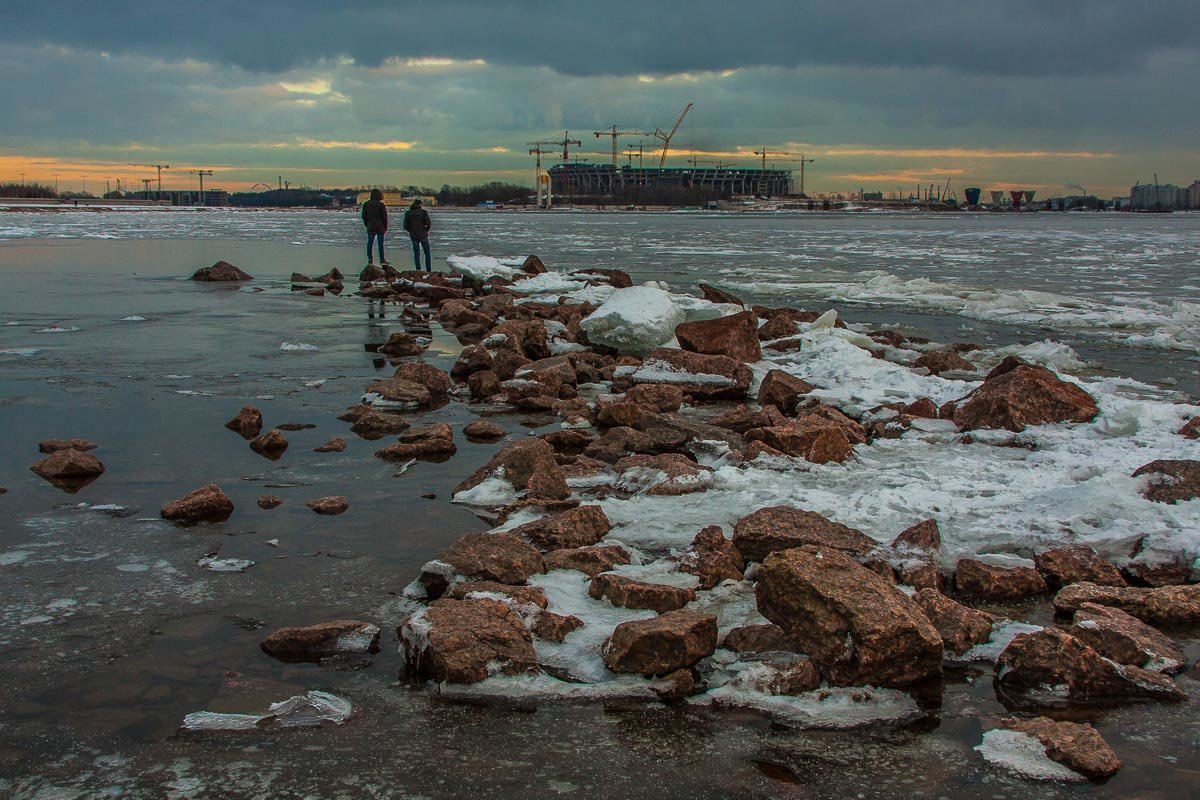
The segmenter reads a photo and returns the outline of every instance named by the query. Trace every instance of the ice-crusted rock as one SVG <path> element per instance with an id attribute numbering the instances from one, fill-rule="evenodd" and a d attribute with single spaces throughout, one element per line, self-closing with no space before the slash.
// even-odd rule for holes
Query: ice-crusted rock
<path id="1" fill-rule="evenodd" d="M 603 572 L 594 576 L 589 583 L 589 596 L 598 600 L 606 600 L 616 607 L 653 610 L 661 614 L 682 608 L 695 599 L 696 595 L 693 589 L 639 581 L 613 572 Z"/>
<path id="2" fill-rule="evenodd" d="M 553 447 L 542 439 L 532 438 L 508 444 L 493 456 L 489 462 L 462 481 L 452 492 L 457 497 L 467 493 L 488 481 L 500 481 L 514 492 L 526 491 L 530 499 L 560 500 L 569 496 L 570 491 L 561 467 L 557 463 Z"/>
<path id="3" fill-rule="evenodd" d="M 835 548 L 806 546 L 770 554 L 762 563 L 755 592 L 759 612 L 783 629 L 799 650 L 809 655 L 833 685 L 867 685 L 890 687 L 909 685 L 941 675 L 943 648 L 942 638 L 920 609 L 909 597 Z"/>
<path id="4" fill-rule="evenodd" d="M 187 525 L 202 522 L 222 522 L 230 517 L 234 509 L 233 503 L 216 484 L 208 484 L 189 493 L 182 498 L 166 505 L 160 510 L 163 519 Z"/>
<path id="5" fill-rule="evenodd" d="M 421 384 L 401 378 L 393 377 L 371 383 L 367 388 L 363 398 L 363 403 L 368 405 L 410 411 L 429 406 L 433 400 L 429 390 Z"/>
<path id="6" fill-rule="evenodd" d="M 1097 779 L 1107 778 L 1119 771 L 1123 764 L 1097 731 L 1091 725 L 1064 721 L 1055 721 L 1043 716 L 1028 720 L 1005 719 L 1001 721 L 1008 729 L 1026 734 L 1037 739 L 1045 749 L 1046 755 L 1054 761 L 1088 778 Z"/>
<path id="7" fill-rule="evenodd" d="M 670 340 L 674 335 L 675 327 L 684 321 L 686 315 L 673 299 L 670 293 L 655 287 L 643 285 L 616 290 L 591 314 L 582 320 L 581 327 L 591 343 L 611 347 L 621 352 L 642 355 Z"/>
<path id="8" fill-rule="evenodd" d="M 453 683 L 476 683 L 497 674 L 517 674 L 538 671 L 537 655 L 532 643 L 532 635 L 519 614 L 503 602 L 490 599 L 439 599 L 409 617 L 397 630 L 406 662 L 406 672 L 411 678 Z"/>
<path id="9" fill-rule="evenodd" d="M 1190 500 L 1200 495 L 1200 460 L 1181 460 L 1157 460 L 1144 465 L 1133 472 L 1132 477 L 1148 476 L 1147 484 L 1142 496 L 1154 502 L 1173 504 L 1182 501 Z"/>
<path id="10" fill-rule="evenodd" d="M 922 588 L 912 597 L 921 610 L 937 630 L 942 639 L 946 650 L 956 655 L 961 655 L 974 646 L 986 642 L 990 638 L 995 617 L 987 613 L 961 605 L 932 588 Z"/>
<path id="11" fill-rule="evenodd" d="M 1085 602 L 1075 614 L 1070 633 L 1095 649 L 1102 655 L 1122 664 L 1130 664 L 1153 671 L 1173 674 L 1182 671 L 1186 664 L 1185 656 L 1174 642 L 1156 629 L 1118 609 Z"/>
<path id="12" fill-rule="evenodd" d="M 612 544 L 607 545 L 602 544 L 591 546 L 556 549 L 545 554 L 544 559 L 546 572 L 558 569 L 570 569 L 582 572 L 590 577 L 609 570 L 616 566 L 630 564 L 632 560 L 631 554 L 623 546 Z"/>
<path id="13" fill-rule="evenodd" d="M 712 469 L 698 464 L 686 456 L 676 453 L 663 453 L 656 455 L 635 455 L 622 458 L 615 463 L 614 469 L 618 474 L 619 488 L 643 492 L 646 496 L 675 496 L 704 491 L 713 484 Z"/>
<path id="14" fill-rule="evenodd" d="M 746 442 L 760 442 L 784 454 L 820 464 L 845 461 L 853 455 L 853 446 L 840 426 L 817 415 L 807 415 L 778 426 L 752 429 L 745 433 Z"/>
<path id="15" fill-rule="evenodd" d="M 1179 702 L 1187 698 L 1169 677 L 1134 666 L 1122 665 L 1105 657 L 1084 642 L 1061 630 L 1046 628 L 1036 632 L 1017 636 L 1002 653 L 997 664 L 996 686 L 1004 691 L 1018 694 L 1026 701 L 1038 704 L 1053 704 L 1067 700 L 1076 701 L 1110 699 L 1142 699 Z"/>
<path id="16" fill-rule="evenodd" d="M 623 622 L 615 628 L 612 635 L 602 648 L 602 656 L 605 664 L 612 672 L 641 674 L 646 676 L 663 675 L 692 666 L 715 651 L 717 640 L 716 616 L 681 609 L 663 614 L 650 619 Z"/>
<path id="17" fill-rule="evenodd" d="M 1054 608 L 1061 613 L 1072 613 L 1078 611 L 1086 602 L 1119 609 L 1151 625 L 1164 624 L 1193 624 L 1200 621 L 1200 584 L 1151 588 L 1101 586 L 1085 582 L 1065 586 L 1054 598 Z"/>
<path id="18" fill-rule="evenodd" d="M 425 589 L 428 597 L 439 598 L 456 580 L 491 581 L 513 585 L 524 584 L 531 575 L 542 572 L 545 566 L 539 551 L 512 533 L 471 533 L 463 536 L 440 554 L 437 559 L 424 565 L 418 580 Z"/>
<path id="19" fill-rule="evenodd" d="M 287 627 L 276 630 L 260 643 L 261 649 L 270 656 L 284 661 L 316 661 L 329 656 L 348 653 L 357 654 L 377 652 L 380 628 L 372 623 L 356 620 L 336 620 L 303 627 Z"/>
<path id="20" fill-rule="evenodd" d="M 700 589 L 710 589 L 726 580 L 742 580 L 745 566 L 741 555 L 731 541 L 726 538 L 720 526 L 707 526 L 697 533 L 688 549 L 680 558 L 677 566 L 677 570 L 698 576 Z"/>
<path id="21" fill-rule="evenodd" d="M 509 534 L 527 541 L 542 551 L 551 551 L 595 545 L 611 530 L 612 524 L 599 505 L 582 505 L 576 508 L 541 518 L 518 526 L 510 530 Z"/>
<path id="22" fill-rule="evenodd" d="M 999 564 L 977 559 L 961 559 L 956 563 L 954 579 L 956 589 L 961 593 L 992 601 L 1010 601 L 1043 594 L 1049 591 L 1045 581 L 1036 569 L 1030 566 Z"/>
<path id="23" fill-rule="evenodd" d="M 756 511 L 736 521 L 732 542 L 746 562 L 763 561 L 770 553 L 808 545 L 816 545 L 833 548 L 853 555 L 864 555 L 876 546 L 876 542 L 860 531 L 832 521 L 817 513 L 789 506 L 771 506 Z"/>
<path id="24" fill-rule="evenodd" d="M 990 764 L 1010 771 L 1024 778 L 1041 781 L 1085 782 L 1084 776 L 1050 758 L 1045 747 L 1035 736 L 1019 731 L 999 728 L 983 732 L 982 742 L 974 748 Z"/>
<path id="25" fill-rule="evenodd" d="M 184 718 L 181 729 L 190 732 L 223 732 L 283 728 L 314 727 L 326 724 L 342 724 L 349 720 L 355 711 L 351 701 L 326 692 L 314 690 L 270 704 L 266 712 L 259 714 L 244 714 L 203 711 L 190 713 Z"/>
<path id="26" fill-rule="evenodd" d="M 758 328 L 756 315 L 750 310 L 728 316 L 682 323 L 675 328 L 675 335 L 682 349 L 708 355 L 723 355 L 742 362 L 753 363 L 762 359 L 757 332 Z"/>
<path id="27" fill-rule="evenodd" d="M 960 430 L 972 430 L 980 428 L 1004 429 L 1019 432 L 1031 425 L 1065 422 L 1089 423 L 1099 412 L 1093 397 L 1076 385 L 1063 380 L 1047 368 L 1024 364 L 1019 364 L 997 375 L 998 368 L 991 373 L 982 385 L 956 402 L 952 412 L 953 420 Z"/>
<path id="28" fill-rule="evenodd" d="M 653 383 L 674 385 L 697 400 L 744 400 L 753 376 L 751 370 L 745 364 L 723 355 L 707 355 L 668 348 L 659 348 L 649 351 L 641 365 L 632 370 L 630 377 L 634 384 Z"/>
<path id="29" fill-rule="evenodd" d="M 247 281 L 253 280 L 253 277 L 239 268 L 223 260 L 219 260 L 211 266 L 199 269 L 191 276 L 191 280 L 204 282 Z"/>
<path id="30" fill-rule="evenodd" d="M 1037 568 L 1051 589 L 1056 590 L 1072 583 L 1083 582 L 1112 586 L 1125 586 L 1126 582 L 1115 565 L 1101 558 L 1094 549 L 1086 545 L 1074 545 L 1065 547 L 1053 548 L 1036 554 L 1034 558 Z"/>

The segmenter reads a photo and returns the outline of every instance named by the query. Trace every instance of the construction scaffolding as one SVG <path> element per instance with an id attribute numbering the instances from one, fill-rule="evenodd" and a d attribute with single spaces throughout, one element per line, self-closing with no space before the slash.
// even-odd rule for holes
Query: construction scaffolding
<path id="1" fill-rule="evenodd" d="M 548 171 L 554 195 L 591 195 L 610 196 L 622 194 L 639 187 L 653 189 L 701 189 L 718 197 L 745 196 L 781 197 L 791 193 L 792 170 L 772 169 L 747 169 L 728 167 L 706 168 L 647 168 L 606 164 L 573 163 L 551 166 Z"/>

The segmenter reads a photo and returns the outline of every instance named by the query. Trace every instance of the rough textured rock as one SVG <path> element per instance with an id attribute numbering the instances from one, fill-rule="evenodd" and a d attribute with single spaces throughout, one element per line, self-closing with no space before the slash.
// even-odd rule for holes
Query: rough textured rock
<path id="1" fill-rule="evenodd" d="M 782 426 L 786 425 L 789 421 L 778 408 L 772 405 L 766 405 L 757 410 L 741 404 L 726 412 L 711 419 L 710 422 L 713 426 L 727 429 L 743 434 L 752 429 Z"/>
<path id="2" fill-rule="evenodd" d="M 470 489 L 503 470 L 503 477 L 515 490 L 527 492 L 528 496 L 536 499 L 561 500 L 569 496 L 570 492 L 561 468 L 556 462 L 554 448 L 539 438 L 521 440 L 505 446 L 486 464 L 454 488 L 454 495 Z M 540 476 L 530 490 L 530 481 L 536 475 Z"/>
<path id="3" fill-rule="evenodd" d="M 250 281 L 254 278 L 237 267 L 221 259 L 209 267 L 199 269 L 191 276 L 191 280 L 209 282 L 232 281 Z"/>
<path id="4" fill-rule="evenodd" d="M 72 438 L 70 439 L 52 439 L 44 440 L 39 443 L 39 452 L 46 454 L 51 454 L 63 450 L 76 450 L 81 452 L 85 452 L 96 449 L 97 445 L 92 441 L 80 438 Z"/>
<path id="5" fill-rule="evenodd" d="M 261 411 L 253 405 L 245 405 L 236 416 L 225 424 L 226 428 L 238 433 L 245 439 L 252 439 L 260 434 L 263 424 L 263 417 Z"/>
<path id="6" fill-rule="evenodd" d="M 683 391 L 677 386 L 667 384 L 651 383 L 646 383 L 633 386 L 625 392 L 625 399 L 644 408 L 657 413 L 669 413 L 678 411 L 683 401 Z"/>
<path id="7" fill-rule="evenodd" d="M 1154 588 L 1118 587 L 1107 587 L 1085 582 L 1065 586 L 1054 598 L 1054 608 L 1061 613 L 1072 613 L 1078 611 L 1086 602 L 1119 609 L 1151 625 L 1164 624 L 1192 624 L 1200 622 L 1200 584 Z"/>
<path id="8" fill-rule="evenodd" d="M 234 509 L 232 501 L 214 484 L 208 484 L 189 493 L 182 498 L 164 506 L 161 511 L 162 519 L 188 524 L 203 522 L 222 522 L 230 517 Z"/>
<path id="9" fill-rule="evenodd" d="M 409 421 L 404 417 L 397 414 L 374 411 L 368 407 L 367 411 L 356 418 L 350 430 L 364 439 L 372 440 L 400 433 L 411 427 Z"/>
<path id="10" fill-rule="evenodd" d="M 938 412 L 937 406 L 930 398 L 920 398 L 902 407 L 901 413 L 916 418 L 932 419 L 937 418 Z"/>
<path id="11" fill-rule="evenodd" d="M 274 428 L 268 432 L 260 435 L 250 440 L 249 446 L 255 452 L 271 460 L 278 460 L 288 448 L 289 443 L 280 430 Z"/>
<path id="12" fill-rule="evenodd" d="M 1092 779 L 1101 779 L 1109 777 L 1121 769 L 1124 765 L 1095 729 L 1089 724 L 1053 720 L 1046 717 L 1038 717 L 1030 720 L 1005 719 L 1000 722 L 1006 728 L 1030 735 L 1041 743 L 1050 759 L 1080 774 Z"/>
<path id="13" fill-rule="evenodd" d="M 801 379 L 779 369 L 772 369 L 767 372 L 760 386 L 758 394 L 759 402 L 765 406 L 774 406 L 786 415 L 794 413 L 800 401 L 801 396 L 813 391 L 814 387 Z"/>
<path id="14" fill-rule="evenodd" d="M 562 642 L 571 632 L 585 626 L 584 621 L 573 615 L 562 615 L 547 611 L 541 611 L 532 621 L 531 630 L 536 637 L 545 641 Z"/>
<path id="15" fill-rule="evenodd" d="M 510 534 L 526 540 L 542 551 L 548 551 L 586 547 L 598 543 L 613 528 L 611 523 L 599 505 L 582 505 L 576 508 L 529 522 L 511 529 Z"/>
<path id="16" fill-rule="evenodd" d="M 270 656 L 285 661 L 316 661 L 329 656 L 349 653 L 356 654 L 377 652 L 380 633 L 380 628 L 372 623 L 354 620 L 337 620 L 308 626 L 282 628 L 275 631 L 260 643 L 261 649 Z"/>
<path id="17" fill-rule="evenodd" d="M 1028 700 L 1035 702 L 1053 702 L 1067 699 L 1075 701 L 1107 699 L 1140 699 L 1180 701 L 1186 698 L 1169 677 L 1134 666 L 1122 665 L 1103 657 L 1096 650 L 1073 636 L 1058 629 L 1047 628 L 1037 632 L 1016 636 L 998 659 L 996 685 L 1002 689 L 1028 695 Z"/>
<path id="18" fill-rule="evenodd" d="M 818 688 L 821 682 L 821 678 L 818 668 L 809 658 L 793 652 L 776 651 L 757 654 L 743 655 L 742 660 L 754 663 L 757 668 L 752 672 L 743 673 L 743 677 L 739 679 L 739 683 L 759 693 L 778 696 L 790 696 L 802 694 Z"/>
<path id="19" fill-rule="evenodd" d="M 480 345 L 474 345 L 464 349 L 450 371 L 450 376 L 456 381 L 464 381 L 474 373 L 492 369 L 494 364 L 493 356 L 486 348 Z"/>
<path id="20" fill-rule="evenodd" d="M 275 495 L 263 495 L 258 498 L 257 505 L 264 510 L 270 510 L 282 505 L 283 501 Z"/>
<path id="21" fill-rule="evenodd" d="M 606 599 L 615 606 L 627 608 L 648 609 L 661 613 L 680 609 L 696 598 L 694 589 L 638 581 L 615 573 L 606 572 L 595 575 L 591 580 L 589 586 L 589 595 L 597 600 Z"/>
<path id="22" fill-rule="evenodd" d="M 677 386 L 686 394 L 698 400 L 731 400 L 738 401 L 744 399 L 752 379 L 752 372 L 744 363 L 722 355 L 707 355 L 689 351 L 666 348 L 659 348 L 651 351 L 632 375 L 633 383 L 663 383 Z"/>
<path id="23" fill-rule="evenodd" d="M 452 429 L 446 423 L 440 423 L 410 430 L 400 435 L 400 441 L 376 451 L 376 457 L 393 462 L 403 462 L 413 459 L 434 459 L 452 456 L 457 450 L 453 437 Z"/>
<path id="24" fill-rule="evenodd" d="M 341 452 L 345 451 L 347 445 L 344 439 L 340 437 L 333 437 L 318 447 L 314 448 L 314 452 L 324 453 L 335 452 Z"/>
<path id="25" fill-rule="evenodd" d="M 343 496 L 328 496 L 308 501 L 305 505 L 316 513 L 322 515 L 340 515 L 349 509 L 349 503 L 347 498 Z"/>
<path id="26" fill-rule="evenodd" d="M 657 455 L 635 455 L 622 458 L 615 463 L 614 469 L 620 477 L 622 487 L 641 488 L 644 494 L 651 496 L 676 496 L 704 491 L 712 485 L 712 468 L 699 465 L 686 456 L 676 453 L 664 453 Z"/>
<path id="27" fill-rule="evenodd" d="M 388 340 L 377 349 L 380 354 L 396 357 L 420 356 L 424 351 L 414 336 L 402 331 L 395 331 L 390 334 Z"/>
<path id="28" fill-rule="evenodd" d="M 700 589 L 710 589 L 725 580 L 741 580 L 745 566 L 741 555 L 733 543 L 726 538 L 720 526 L 707 526 L 697 533 L 688 549 L 679 560 L 677 567 L 679 571 L 697 575 Z"/>
<path id="29" fill-rule="evenodd" d="M 377 402 L 382 401 L 387 404 L 408 410 L 413 410 L 428 406 L 432 403 L 432 396 L 428 389 L 418 383 L 400 378 L 393 377 L 371 383 L 367 386 L 364 401 Z M 371 398 L 370 395 L 377 395 L 378 399 Z"/>
<path id="30" fill-rule="evenodd" d="M 548 271 L 541 259 L 537 256 L 531 254 L 526 258 L 521 267 L 522 271 L 528 274 L 535 275 L 544 273 Z"/>
<path id="31" fill-rule="evenodd" d="M 69 448 L 56 451 L 31 466 L 31 471 L 48 480 L 56 480 L 69 482 L 75 480 L 94 478 L 104 473 L 105 468 L 102 462 L 92 454 L 75 449 Z"/>
<path id="32" fill-rule="evenodd" d="M 1190 439 L 1200 439 L 1200 416 L 1189 419 L 1183 427 L 1179 429 L 1178 434 Z"/>
<path id="33" fill-rule="evenodd" d="M 464 427 L 463 431 L 464 435 L 471 439 L 485 441 L 494 441 L 502 438 L 506 435 L 504 429 L 495 423 L 485 420 L 475 420 Z"/>
<path id="34" fill-rule="evenodd" d="M 992 615 L 962 605 L 930 588 L 923 588 L 914 595 L 913 599 L 941 636 L 946 650 L 957 655 L 961 655 L 974 646 L 986 642 L 991 636 L 992 626 L 995 619 Z"/>
<path id="35" fill-rule="evenodd" d="M 1122 664 L 1130 664 L 1153 671 L 1174 674 L 1182 671 L 1186 664 L 1185 656 L 1173 641 L 1153 627 L 1118 609 L 1085 602 L 1075 614 L 1070 633 L 1102 655 Z"/>
<path id="36" fill-rule="evenodd" d="M 1083 582 L 1112 586 L 1125 586 L 1126 582 L 1115 565 L 1103 559 L 1088 545 L 1074 545 L 1066 547 L 1055 548 L 1036 554 L 1034 558 L 1037 568 L 1050 588 L 1056 590 L 1072 583 Z"/>
<path id="37" fill-rule="evenodd" d="M 1170 504 L 1192 499 L 1200 495 L 1200 460 L 1156 460 L 1140 467 L 1132 474 L 1133 478 L 1145 475 L 1149 476 L 1146 488 L 1142 495 L 1150 501 Z"/>
<path id="38" fill-rule="evenodd" d="M 681 609 L 663 614 L 651 619 L 624 622 L 618 625 L 602 649 L 603 662 L 612 672 L 641 674 L 646 676 L 663 675 L 692 666 L 715 651 L 717 640 L 716 616 Z"/>
<path id="39" fill-rule="evenodd" d="M 1159 587 L 1193 583 L 1192 576 L 1191 559 L 1181 553 L 1164 559 L 1160 556 L 1139 553 L 1138 556 L 1122 564 L 1119 570 L 1123 578 L 1132 586 Z"/>
<path id="40" fill-rule="evenodd" d="M 453 386 L 453 381 L 448 373 L 432 365 L 419 362 L 409 362 L 398 365 L 393 374 L 393 378 L 411 382 L 423 386 L 430 394 L 432 399 L 444 398 Z"/>
<path id="41" fill-rule="evenodd" d="M 500 391 L 500 379 L 496 372 L 489 369 L 471 373 L 467 379 L 470 396 L 473 401 L 482 401 L 497 395 Z"/>
<path id="42" fill-rule="evenodd" d="M 599 573 L 611 570 L 614 566 L 630 564 L 632 560 L 630 552 L 620 545 L 597 545 L 593 546 L 555 549 L 545 554 L 544 559 L 546 572 L 557 569 L 570 569 L 580 571 L 591 577 Z"/>
<path id="43" fill-rule="evenodd" d="M 935 519 L 930 518 L 915 524 L 906 529 L 896 536 L 892 543 L 892 547 L 897 550 L 908 549 L 935 553 L 941 550 L 940 529 Z"/>
<path id="44" fill-rule="evenodd" d="M 749 653 L 779 651 L 794 651 L 795 645 L 782 628 L 772 623 L 736 627 L 730 630 L 721 641 L 720 647 L 741 653 Z"/>
<path id="45" fill-rule="evenodd" d="M 702 282 L 696 284 L 701 292 L 704 299 L 714 303 L 728 304 L 742 306 L 744 307 L 744 302 L 739 298 L 731 293 Z"/>
<path id="46" fill-rule="evenodd" d="M 920 609 L 909 597 L 834 548 L 808 546 L 770 554 L 759 569 L 756 591 L 758 610 L 769 620 L 780 626 L 804 653 L 808 654 L 831 683 L 842 685 L 904 686 L 940 676 L 943 656 L 942 638 Z"/>
<path id="47" fill-rule="evenodd" d="M 817 513 L 788 506 L 774 506 L 760 509 L 738 520 L 735 526 L 732 542 L 746 562 L 762 561 L 772 552 L 809 545 L 830 547 L 855 555 L 864 555 L 876 546 L 876 542 L 860 531 L 830 520 Z"/>
<path id="48" fill-rule="evenodd" d="M 853 420 L 837 409 L 831 406 L 819 403 L 814 405 L 805 405 L 797 410 L 797 418 L 814 417 L 831 422 L 838 426 L 851 444 L 865 444 L 868 440 L 868 434 L 864 426 Z"/>
<path id="49" fill-rule="evenodd" d="M 450 566 L 457 575 L 473 581 L 494 581 L 498 583 L 513 585 L 523 585 L 531 575 L 543 572 L 544 565 L 541 555 L 537 550 L 513 534 L 470 533 L 463 536 L 439 555 L 437 561 Z M 430 597 L 440 597 L 449 586 L 447 575 L 428 569 L 428 565 L 418 577 Z"/>
<path id="50" fill-rule="evenodd" d="M 709 355 L 723 355 L 745 363 L 753 363 L 762 359 L 758 335 L 757 316 L 751 311 L 744 311 L 734 315 L 679 324 L 674 331 L 683 350 Z"/>
<path id="51" fill-rule="evenodd" d="M 780 426 L 753 429 L 745 433 L 746 442 L 760 441 L 768 446 L 787 455 L 804 459 L 814 463 L 842 462 L 853 456 L 853 447 L 840 426 L 816 415 L 808 415 Z"/>
<path id="52" fill-rule="evenodd" d="M 934 376 L 949 371 L 957 371 L 974 372 L 976 367 L 956 352 L 948 350 L 940 350 L 925 353 L 914 361 L 913 366 L 925 368 Z"/>
<path id="53" fill-rule="evenodd" d="M 513 604 L 520 606 L 531 605 L 543 610 L 548 606 L 548 601 L 543 590 L 537 587 L 525 585 L 512 585 L 491 581 L 473 581 L 458 583 L 451 587 L 444 596 L 455 599 L 478 599 L 482 596 L 489 595 L 500 595 L 511 600 Z"/>
<path id="54" fill-rule="evenodd" d="M 1029 365 L 1019 365 L 998 375 L 993 371 L 982 385 L 956 403 L 953 412 L 953 421 L 963 431 L 981 428 L 1005 429 L 1017 432 L 1023 431 L 1027 426 L 1063 422 L 1089 423 L 1099 411 L 1092 396 L 1074 384 L 1062 380 L 1046 368 Z"/>
<path id="55" fill-rule="evenodd" d="M 1012 601 L 1047 593 L 1049 589 L 1045 581 L 1035 568 L 1022 566 L 1005 567 L 974 559 L 961 559 L 955 566 L 955 588 L 961 593 L 992 601 Z"/>
<path id="56" fill-rule="evenodd" d="M 519 615 L 504 603 L 487 599 L 467 600 L 439 599 L 415 614 L 399 627 L 397 633 L 403 644 L 408 675 L 415 678 L 454 683 L 476 683 L 496 673 L 513 674 L 538 671 L 537 659 L 530 632 Z"/>

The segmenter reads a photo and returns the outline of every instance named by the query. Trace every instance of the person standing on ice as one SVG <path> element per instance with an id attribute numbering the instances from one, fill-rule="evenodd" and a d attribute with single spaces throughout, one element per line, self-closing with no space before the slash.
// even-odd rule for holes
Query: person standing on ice
<path id="1" fill-rule="evenodd" d="M 405 214 L 403 224 L 404 229 L 409 233 L 412 242 L 415 271 L 421 271 L 420 253 L 423 249 L 425 259 L 425 271 L 431 272 L 431 257 L 428 236 L 432 226 L 430 215 L 422 206 L 421 200 L 415 199 Z"/>
<path id="2" fill-rule="evenodd" d="M 367 231 L 367 246 L 368 266 L 374 266 L 374 261 L 372 255 L 372 244 L 377 241 L 377 246 L 380 265 L 385 267 L 390 266 L 385 257 L 384 244 L 384 237 L 388 227 L 388 215 L 381 190 L 376 188 L 371 191 L 370 199 L 363 204 L 362 211 L 362 219 Z"/>

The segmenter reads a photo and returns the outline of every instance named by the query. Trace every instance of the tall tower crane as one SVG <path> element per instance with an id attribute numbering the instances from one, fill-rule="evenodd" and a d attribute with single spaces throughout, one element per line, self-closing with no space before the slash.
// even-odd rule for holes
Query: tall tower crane
<path id="1" fill-rule="evenodd" d="M 614 167 L 617 165 L 618 151 L 617 142 L 618 137 L 625 136 L 633 136 L 646 137 L 653 136 L 654 134 L 634 127 L 620 126 L 615 124 L 601 131 L 594 132 L 595 137 L 608 136 L 612 138 L 612 163 Z"/>
<path id="2" fill-rule="evenodd" d="M 538 207 L 542 206 L 543 191 L 545 195 L 545 207 L 549 208 L 551 204 L 550 184 L 549 175 L 542 170 L 542 156 L 557 152 L 558 147 L 562 147 L 562 161 L 565 163 L 569 161 L 569 146 L 582 146 L 581 141 L 570 139 L 569 132 L 564 131 L 564 136 L 561 140 L 551 139 L 526 142 L 531 148 L 528 153 L 536 155 L 536 164 L 535 183 L 537 191 L 536 200 Z M 544 149 L 543 146 L 553 145 L 555 149 Z"/>
<path id="3" fill-rule="evenodd" d="M 801 154 L 799 159 L 800 167 L 800 195 L 803 197 L 807 197 L 805 190 L 805 168 L 806 164 L 814 162 L 815 159 L 807 158 L 805 154 Z"/>
<path id="4" fill-rule="evenodd" d="M 144 167 L 149 168 L 153 168 L 157 170 L 158 199 L 161 200 L 162 190 L 162 178 L 161 174 L 163 169 L 170 169 L 170 165 L 152 164 L 132 164 L 132 166 Z"/>
<path id="5" fill-rule="evenodd" d="M 199 170 L 185 170 L 189 174 L 193 174 L 199 176 L 199 206 L 205 206 L 204 183 L 204 175 L 212 176 L 214 174 L 212 169 L 207 170 L 201 169 Z"/>
<path id="6" fill-rule="evenodd" d="M 684 118 L 693 107 L 693 103 L 689 102 L 684 108 L 669 133 L 665 133 L 660 129 L 656 129 L 653 135 L 657 138 L 663 141 L 662 151 L 659 166 L 660 171 L 664 167 L 671 139 L 679 128 Z"/>
<path id="7" fill-rule="evenodd" d="M 782 156 L 791 155 L 791 153 L 787 151 L 769 151 L 764 145 L 762 150 L 753 151 L 755 155 L 762 157 L 762 170 L 766 170 L 766 161 L 768 156 Z"/>

